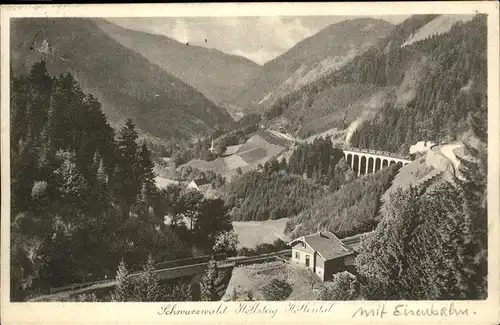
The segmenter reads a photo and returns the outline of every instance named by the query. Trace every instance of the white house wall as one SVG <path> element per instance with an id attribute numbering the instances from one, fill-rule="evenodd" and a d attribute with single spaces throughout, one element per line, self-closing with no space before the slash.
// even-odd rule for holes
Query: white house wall
<path id="1" fill-rule="evenodd" d="M 319 277 L 322 280 L 324 280 L 324 268 L 317 265 L 316 264 L 316 268 L 315 272 Z"/>
<path id="2" fill-rule="evenodd" d="M 310 247 L 306 244 L 304 243 L 305 247 L 302 246 L 302 242 L 297 244 L 292 247 L 292 256 L 291 261 L 296 264 L 301 264 L 299 265 L 305 266 L 306 260 L 306 256 L 309 256 L 309 260 L 310 262 L 309 267 L 313 272 L 314 270 L 314 266 L 315 262 L 314 257 L 315 251 Z M 296 256 L 297 251 L 299 253 L 299 257 L 297 259 Z"/>

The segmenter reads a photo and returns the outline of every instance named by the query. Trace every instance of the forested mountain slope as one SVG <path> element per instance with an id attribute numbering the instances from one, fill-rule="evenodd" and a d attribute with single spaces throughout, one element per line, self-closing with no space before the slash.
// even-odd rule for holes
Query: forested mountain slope
<path id="1" fill-rule="evenodd" d="M 271 158 L 258 170 L 243 174 L 221 188 L 221 196 L 233 210 L 233 220 L 242 221 L 276 219 L 294 216 L 316 204 L 327 194 L 337 190 L 356 178 L 344 160 L 342 150 L 333 147 L 332 142 L 328 139 L 319 138 L 311 143 L 300 144 L 292 154 L 287 162 L 284 158 L 279 161 L 275 158 Z"/>
<path id="2" fill-rule="evenodd" d="M 248 83 L 247 87 L 230 101 L 233 105 L 245 108 L 248 112 L 263 111 L 282 96 L 294 91 L 328 73 L 337 70 L 348 63 L 356 56 L 362 53 L 388 34 L 392 30 L 393 25 L 383 20 L 367 18 L 358 18 L 331 25 L 312 36 L 300 42 L 283 54 L 265 64 L 258 75 Z"/>
<path id="3" fill-rule="evenodd" d="M 249 172 L 237 178 L 230 183 L 226 184 L 222 189 L 222 197 L 232 209 L 232 219 L 236 221 L 259 221 L 271 219 L 277 219 L 295 215 L 311 205 L 315 199 L 324 195 L 324 191 L 321 186 L 309 180 L 305 180 L 299 176 L 277 171 L 267 171 L 263 173 L 256 171 Z"/>
<path id="4" fill-rule="evenodd" d="M 190 44 L 184 44 L 163 35 L 156 35 L 138 31 L 126 29 L 113 24 L 104 19 L 96 20 L 97 25 L 109 36 L 124 46 L 143 56 L 153 63 L 197 89 L 213 102 L 220 104 L 226 101 L 230 97 L 242 90 L 251 78 L 260 71 L 261 67 L 254 62 L 243 57 L 227 54 L 220 51 Z"/>
<path id="5" fill-rule="evenodd" d="M 267 110 L 266 115 L 268 119 L 280 117 L 290 124 L 290 131 L 296 131 L 302 138 L 335 127 L 342 129 L 358 118 L 367 118 L 385 102 L 397 100 L 407 101 L 411 98 L 414 84 L 419 78 L 421 67 L 425 62 L 426 57 L 409 50 L 401 50 L 401 46 L 410 35 L 428 22 L 434 19 L 437 15 L 426 15 L 424 16 L 413 16 L 407 19 L 393 29 L 390 34 L 364 53 L 356 57 L 340 70 L 332 72 L 288 95 L 283 97 L 277 101 Z M 377 70 L 384 74 L 384 80 L 374 81 Z"/>
<path id="6" fill-rule="evenodd" d="M 122 128 L 116 141 L 114 131 L 109 125 L 98 101 L 93 96 L 84 94 L 70 73 L 55 77 L 48 75 L 44 61 L 32 66 L 29 74 L 12 79 L 10 116 L 11 138 L 11 267 L 11 300 L 22 300 L 27 293 L 47 292 L 49 288 L 101 278 L 106 274 L 111 275 L 122 256 L 136 269 L 147 256 L 149 251 L 160 252 L 155 258 L 162 259 L 189 256 L 190 252 L 176 234 L 163 227 L 163 231 L 156 231 L 154 227 L 162 227 L 163 219 L 154 182 L 150 152 L 146 146 L 140 146 L 134 141 L 138 138 L 131 120 Z M 150 200 L 146 205 L 158 207 L 155 213 L 145 213 L 144 200 Z M 159 248 L 171 245 L 168 250 Z"/>
<path id="7" fill-rule="evenodd" d="M 29 70 L 32 64 L 42 59 L 46 62 L 48 71 L 55 75 L 62 73 L 71 72 L 83 89 L 95 95 L 103 105 L 103 110 L 111 122 L 118 122 L 128 117 L 135 121 L 139 129 L 158 137 L 190 137 L 200 135 L 206 135 L 215 130 L 217 126 L 228 127 L 232 126 L 232 120 L 226 111 L 216 106 L 198 91 L 131 50 L 123 46 L 103 32 L 91 19 L 67 19 L 61 18 L 49 19 L 16 19 L 11 22 L 11 65 L 14 76 Z"/>
<path id="8" fill-rule="evenodd" d="M 302 136 L 323 131 L 333 127 L 346 128 L 350 125 L 353 132 L 349 132 L 347 140 L 354 146 L 406 153 L 410 145 L 422 139 L 436 141 L 451 140 L 464 131 L 467 115 L 475 111 L 486 100 L 486 17 L 478 15 L 468 22 L 455 24 L 448 33 L 433 36 L 403 47 L 403 43 L 424 25 L 436 18 L 435 16 L 413 16 L 396 27 L 391 35 L 340 70 L 329 75 L 276 102 L 266 114 L 268 118 L 284 118 L 291 123 L 291 128 L 299 131 Z"/>
<path id="9" fill-rule="evenodd" d="M 356 234 L 373 230 L 376 226 L 380 219 L 379 214 L 379 209 L 381 205 L 380 198 L 390 185 L 398 171 L 398 166 L 394 165 L 373 174 L 352 181 L 341 187 L 336 191 L 320 198 L 311 205 L 296 216 L 289 220 L 286 227 L 286 231 L 291 233 L 293 238 L 312 233 L 325 229 L 333 232 L 340 237 L 345 237 Z"/>
<path id="10" fill-rule="evenodd" d="M 428 56 L 430 64 L 425 66 L 415 91 L 415 97 L 406 105 L 399 105 L 392 103 L 386 106 L 370 121 L 365 123 L 353 134 L 352 144 L 356 146 L 377 148 L 393 151 L 407 152 L 409 146 L 423 139 L 439 142 L 456 140 L 467 128 L 467 119 L 469 115 L 477 112 L 482 105 L 487 105 L 487 32 L 485 16 L 478 16 L 469 22 L 456 24 L 447 34 L 431 37 L 407 46 Z"/>
<path id="11" fill-rule="evenodd" d="M 193 247 L 209 252 L 213 250 L 224 253 L 232 249 L 223 244 L 215 245 L 220 236 L 226 236 L 232 229 L 227 209 L 222 200 L 204 198 L 200 192 L 184 191 L 184 187 L 175 186 L 160 190 L 155 185 L 154 165 L 150 151 L 146 145 L 139 143 L 134 122 L 129 118 L 116 133 L 107 121 L 95 96 L 84 93 L 72 75 L 68 73 L 55 77 L 48 74 L 45 62 L 41 61 L 34 64 L 28 73 L 11 79 L 10 123 L 11 209 L 10 222 L 11 236 L 11 300 L 19 301 L 50 292 L 51 288 L 115 277 L 117 265 L 126 263 L 133 273 L 147 260 L 151 264 L 191 256 Z M 125 301 L 151 301 L 150 296 L 131 297 Z M 183 221 L 188 216 L 189 230 Z M 165 215 L 170 216 L 169 223 L 165 223 Z"/>
<path id="12" fill-rule="evenodd" d="M 360 255 L 356 258 L 356 267 L 361 279 L 365 280 L 361 290 L 365 299 L 414 300 L 485 299 L 491 294 L 488 290 L 488 237 L 487 174 L 488 164 L 487 143 L 488 139 L 487 124 L 487 107 L 483 105 L 469 119 L 468 130 L 462 140 L 465 148 L 460 171 L 465 180 L 452 182 L 444 179 L 438 180 L 426 189 L 412 188 L 393 192 L 380 214 L 381 220 L 374 232 L 363 240 L 359 248 Z"/>

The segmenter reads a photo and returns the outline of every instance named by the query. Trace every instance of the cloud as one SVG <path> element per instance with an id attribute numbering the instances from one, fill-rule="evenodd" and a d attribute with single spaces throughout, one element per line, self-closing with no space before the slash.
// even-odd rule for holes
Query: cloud
<path id="1" fill-rule="evenodd" d="M 109 18 L 108 20 L 125 28 L 134 29 L 156 34 L 161 34 L 173 38 L 182 43 L 191 42 L 189 43 L 215 48 L 224 52 L 243 56 L 260 64 L 267 62 L 293 46 L 302 39 L 316 33 L 315 29 L 302 25 L 300 18 L 288 17 L 268 16 L 270 17 L 214 17 L 156 18 Z"/>
<path id="2" fill-rule="evenodd" d="M 182 20 L 180 20 L 175 23 L 175 27 L 172 30 L 171 35 L 177 40 L 184 43 L 189 41 L 190 37 L 190 35 L 187 24 Z"/>
<path id="3" fill-rule="evenodd" d="M 193 26 L 187 22 L 183 19 L 176 20 L 170 36 L 183 43 L 190 42 L 202 43 L 207 37 L 207 34 L 204 29 Z"/>
<path id="4" fill-rule="evenodd" d="M 267 29 L 271 40 L 273 43 L 278 44 L 284 50 L 291 48 L 301 40 L 315 33 L 309 28 L 302 25 L 299 18 L 295 18 L 289 19 L 278 17 L 266 17 L 260 19 L 263 20 L 259 23 L 263 26 L 262 27 Z"/>

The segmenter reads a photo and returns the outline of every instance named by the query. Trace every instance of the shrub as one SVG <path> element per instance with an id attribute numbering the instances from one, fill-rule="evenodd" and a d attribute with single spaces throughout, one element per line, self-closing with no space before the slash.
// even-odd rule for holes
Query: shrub
<path id="1" fill-rule="evenodd" d="M 80 302 L 98 302 L 98 300 L 95 294 L 93 293 L 89 293 L 91 294 L 81 294 L 77 297 L 77 301 Z"/>
<path id="2" fill-rule="evenodd" d="M 184 279 L 179 280 L 175 280 L 171 281 L 163 286 L 162 287 L 162 296 L 161 301 L 192 301 L 192 294 L 190 282 Z"/>
<path id="3" fill-rule="evenodd" d="M 253 292 L 251 291 L 247 291 L 247 294 L 245 298 L 245 301 L 253 301 Z"/>
<path id="4" fill-rule="evenodd" d="M 360 285 L 356 277 L 352 274 L 346 271 L 338 273 L 333 276 L 333 280 L 330 282 L 325 282 L 320 290 L 320 300 L 355 300 L 359 298 L 360 289 Z"/>
<path id="5" fill-rule="evenodd" d="M 265 286 L 261 289 L 263 295 L 266 300 L 273 301 L 280 301 L 284 300 L 289 297 L 293 290 L 292 286 L 287 281 L 278 279 L 273 279 L 270 283 Z"/>
<path id="6" fill-rule="evenodd" d="M 228 256 L 234 256 L 236 252 L 236 248 L 238 243 L 238 236 L 233 230 L 221 233 L 216 237 L 214 246 L 213 247 L 213 251 L 216 253 L 227 253 Z"/>
<path id="7" fill-rule="evenodd" d="M 36 181 L 33 186 L 32 188 L 31 195 L 33 199 L 40 199 L 44 197 L 47 193 L 47 182 L 43 181 Z"/>

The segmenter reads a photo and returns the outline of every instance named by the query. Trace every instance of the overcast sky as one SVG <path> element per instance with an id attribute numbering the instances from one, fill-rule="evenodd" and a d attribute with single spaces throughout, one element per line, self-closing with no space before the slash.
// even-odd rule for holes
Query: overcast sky
<path id="1" fill-rule="evenodd" d="M 171 17 L 167 18 L 107 18 L 112 22 L 123 27 L 171 37 L 181 42 L 199 45 L 217 49 L 227 53 L 244 56 L 258 63 L 263 64 L 286 51 L 303 39 L 312 35 L 331 24 L 357 17 L 337 16 L 271 16 L 267 17 L 200 17 L 178 18 Z M 372 16 L 372 18 L 381 18 L 396 25 L 408 16 Z"/>

